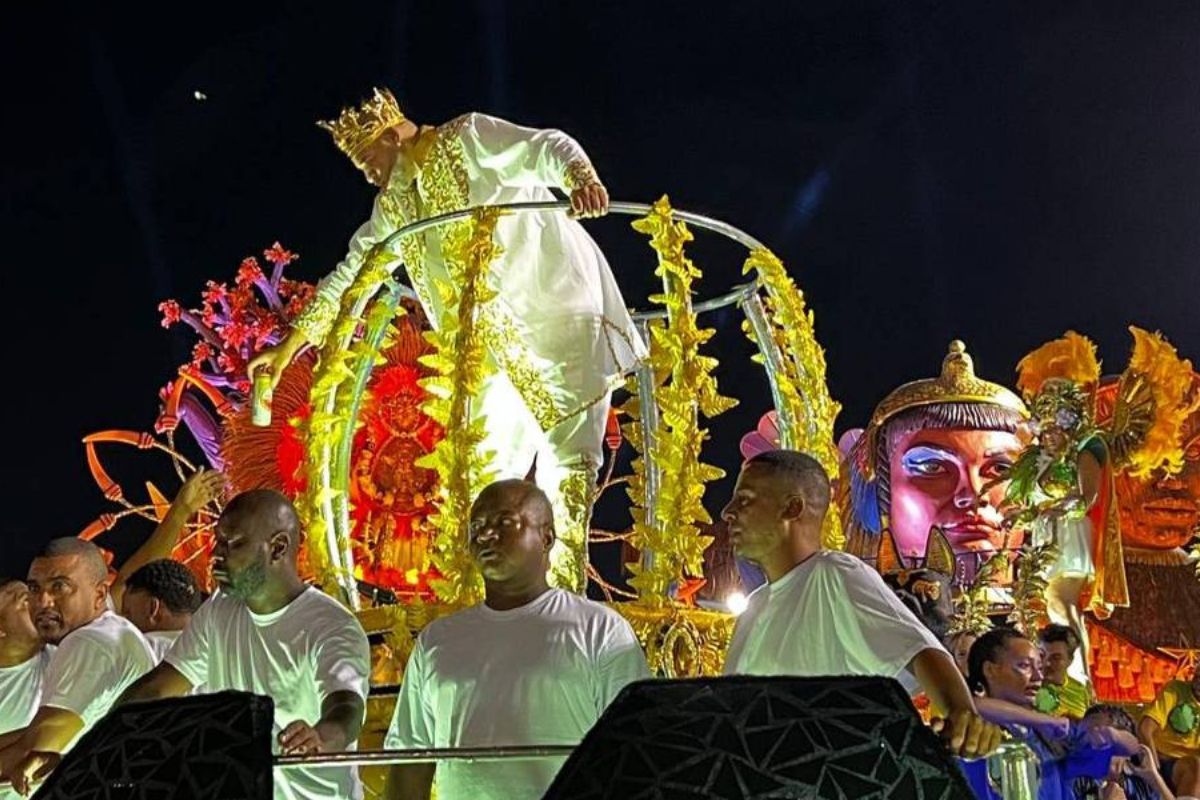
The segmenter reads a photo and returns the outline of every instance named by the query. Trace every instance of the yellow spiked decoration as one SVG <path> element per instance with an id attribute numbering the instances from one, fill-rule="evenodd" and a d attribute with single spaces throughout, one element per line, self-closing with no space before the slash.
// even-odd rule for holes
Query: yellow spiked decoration
<path id="1" fill-rule="evenodd" d="M 345 393 L 351 391 L 353 372 L 350 365 L 366 355 L 368 344 L 361 340 L 343 350 L 343 343 L 349 339 L 362 320 L 352 312 L 363 297 L 374 293 L 390 275 L 389 265 L 396 259 L 390 252 L 379 250 L 370 253 L 355 280 L 343 296 L 334 327 L 319 352 L 309 397 L 312 413 L 308 419 L 297 424 L 302 428 L 300 438 L 305 444 L 304 470 L 308 487 L 323 487 L 322 472 L 328 468 L 332 454 L 343 436 L 351 436 L 357 420 L 350 420 Z M 329 550 L 326 506 L 343 497 L 344 490 L 330 488 L 318 490 L 311 488 L 297 497 L 296 508 L 306 532 L 307 560 L 322 590 L 339 597 L 341 588 L 352 578 L 353 565 L 342 565 L 340 572 L 335 563 L 342 558 Z M 336 543 L 342 553 L 350 551 L 344 538 Z M 371 314 L 385 311 L 384 304 L 376 303 Z"/>
<path id="2" fill-rule="evenodd" d="M 698 526 L 712 522 L 702 503 L 706 483 L 724 476 L 723 470 L 700 462 L 700 451 L 708 433 L 699 426 L 699 413 L 710 419 L 732 408 L 737 401 L 720 395 L 712 371 L 719 363 L 713 358 L 700 355 L 700 347 L 712 337 L 714 330 L 699 328 L 691 304 L 692 282 L 702 274 L 684 254 L 684 245 L 694 238 L 684 223 L 675 221 L 669 200 L 664 194 L 647 216 L 632 223 L 634 229 L 651 237 L 651 246 L 659 256 L 656 274 L 664 280 L 664 292 L 650 299 L 668 309 L 668 323 L 651 328 L 650 361 L 656 376 L 656 397 L 662 422 L 651 452 L 643 453 L 628 491 L 634 503 L 634 545 L 656 554 L 652 566 L 645 570 L 638 564 L 628 565 L 634 576 L 630 581 L 644 603 L 665 604 L 670 584 L 702 573 L 703 554 L 712 538 L 700 535 Z M 645 508 L 644 459 L 649 458 L 661 469 L 662 481 L 655 508 Z M 625 407 L 636 415 L 636 403 Z M 633 444 L 645 446 L 636 437 Z"/>
<path id="3" fill-rule="evenodd" d="M 417 465 L 438 471 L 440 492 L 437 514 L 430 520 L 436 531 L 433 541 L 433 562 L 443 577 L 432 585 L 440 600 L 451 605 L 470 605 L 482 597 L 482 582 L 468 549 L 469 510 L 475 495 L 491 480 L 486 468 L 491 456 L 480 448 L 485 436 L 481 415 L 471 413 L 470 402 L 477 396 L 490 364 L 477 312 L 496 296 L 487 283 L 488 267 L 503 252 L 493 239 L 500 210 L 484 207 L 474 212 L 469 226 L 454 226 L 444 239 L 443 250 L 451 282 L 436 285 L 445 310 L 435 329 L 424 334 L 435 350 L 420 360 L 438 373 L 420 383 L 430 396 L 423 410 L 443 427 L 446 434 L 431 453 L 418 461 Z"/>
<path id="4" fill-rule="evenodd" d="M 742 273 L 756 272 L 767 294 L 766 303 L 774 339 L 781 356 L 781 373 L 777 376 L 779 392 L 796 422 L 791 441 L 780 442 L 782 446 L 805 452 L 818 460 L 832 478 L 839 474 L 840 458 L 834 435 L 834 423 L 842 407 L 830 396 L 826 380 L 826 365 L 824 352 L 816 339 L 812 312 L 806 308 L 803 292 L 796 286 L 778 257 L 767 249 L 756 249 L 747 257 Z M 845 538 L 838 513 L 826 514 L 822 535 L 822 546 L 831 549 L 844 550 Z M 747 321 L 742 328 L 751 339 L 756 339 Z M 754 358 L 762 364 L 761 354 Z"/>

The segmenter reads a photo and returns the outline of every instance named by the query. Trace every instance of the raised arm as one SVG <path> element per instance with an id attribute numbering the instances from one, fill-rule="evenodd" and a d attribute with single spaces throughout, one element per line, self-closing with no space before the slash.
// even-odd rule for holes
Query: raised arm
<path id="1" fill-rule="evenodd" d="M 127 579 L 136 571 L 151 561 L 170 558 L 173 550 L 185 530 L 188 520 L 196 513 L 222 494 L 226 485 L 225 475 L 217 471 L 201 469 L 191 475 L 183 485 L 163 518 L 150 536 L 120 568 L 111 590 L 115 605 L 120 610 Z"/>

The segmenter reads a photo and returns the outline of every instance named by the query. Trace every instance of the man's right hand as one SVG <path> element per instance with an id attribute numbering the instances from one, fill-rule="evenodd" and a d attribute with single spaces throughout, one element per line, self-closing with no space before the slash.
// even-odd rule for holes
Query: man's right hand
<path id="1" fill-rule="evenodd" d="M 965 709 L 950 714 L 943 722 L 940 732 L 943 740 L 952 754 L 965 759 L 981 758 L 990 755 L 999 745 L 1002 732 L 998 726 L 985 720 L 977 712 Z"/>
<path id="2" fill-rule="evenodd" d="M 206 469 L 200 469 L 189 477 L 180 489 L 175 502 L 191 515 L 203 508 L 212 501 L 218 499 L 226 488 L 227 482 L 225 475 L 219 471 Z"/>
<path id="3" fill-rule="evenodd" d="M 284 370 L 291 362 L 299 351 L 309 343 L 298 329 L 293 329 L 283 341 L 276 345 L 260 351 L 248 364 L 247 373 L 252 384 L 256 374 L 263 369 L 271 376 L 271 389 L 274 390 L 277 386 Z"/>

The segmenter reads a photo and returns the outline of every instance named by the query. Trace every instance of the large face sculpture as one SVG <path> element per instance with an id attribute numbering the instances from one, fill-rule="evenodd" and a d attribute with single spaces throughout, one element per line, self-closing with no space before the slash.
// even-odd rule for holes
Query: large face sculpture
<path id="1" fill-rule="evenodd" d="M 1158 550 L 1168 550 L 1186 546 L 1200 525 L 1200 410 L 1189 415 L 1183 426 L 1184 467 L 1180 473 L 1169 476 L 1160 471 L 1147 479 L 1135 478 L 1125 473 L 1117 473 L 1116 484 L 1122 539 L 1127 546 Z M 1106 386 L 1101 388 L 1100 408 L 1107 411 Z M 1193 390 L 1200 389 L 1200 374 L 1193 381 Z"/>
<path id="2" fill-rule="evenodd" d="M 848 456 L 849 478 L 846 527 L 851 551 L 869 560 L 877 557 L 881 533 L 889 532 L 899 556 L 914 566 L 926 557 L 926 545 L 932 529 L 940 529 L 963 568 L 954 571 L 956 581 L 969 581 L 980 564 L 993 552 L 1020 545 L 1020 535 L 1004 530 L 999 507 L 1007 488 L 1007 477 L 1023 446 L 1016 432 L 1028 415 L 1022 401 L 1008 389 L 975 377 L 972 361 L 961 342 L 952 342 L 939 377 L 907 383 L 889 394 L 878 406 L 864 434 Z"/>
<path id="3" fill-rule="evenodd" d="M 1013 533 L 1002 528 L 1003 516 L 999 510 L 1007 485 L 1006 478 L 1021 449 L 1017 436 L 1008 431 L 920 428 L 897 435 L 889 445 L 890 519 L 893 536 L 901 555 L 907 558 L 923 556 L 931 527 L 940 527 L 956 554 L 973 553 L 990 554 L 1016 544 Z"/>

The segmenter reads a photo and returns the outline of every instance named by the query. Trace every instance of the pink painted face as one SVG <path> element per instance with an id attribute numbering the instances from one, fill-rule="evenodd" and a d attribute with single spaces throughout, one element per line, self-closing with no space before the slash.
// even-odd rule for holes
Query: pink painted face
<path id="1" fill-rule="evenodd" d="M 927 538 L 932 526 L 941 526 L 956 553 L 992 553 L 1005 547 L 1006 532 L 1001 528 L 1003 517 L 999 510 L 1007 485 L 1004 479 L 981 495 L 986 484 L 1007 476 L 1022 449 L 1017 435 L 1001 431 L 922 429 L 899 437 L 892 445 L 889 468 L 891 492 L 890 520 L 897 547 L 903 557 L 924 557 Z M 1020 534 L 1010 533 L 1008 547 L 1018 547 Z"/>

